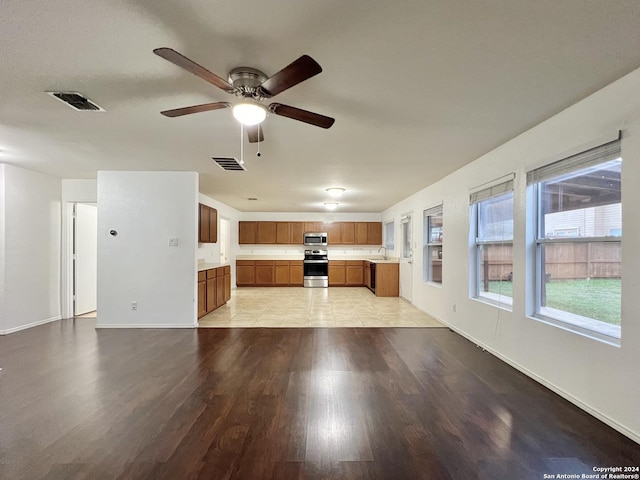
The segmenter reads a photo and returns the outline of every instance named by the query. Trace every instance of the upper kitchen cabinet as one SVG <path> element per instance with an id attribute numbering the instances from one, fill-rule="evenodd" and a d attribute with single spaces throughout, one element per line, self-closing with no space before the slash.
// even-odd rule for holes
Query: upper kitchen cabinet
<path id="1" fill-rule="evenodd" d="M 355 222 L 339 222 L 341 231 L 341 243 L 347 245 L 351 245 L 355 243 Z"/>
<path id="2" fill-rule="evenodd" d="M 382 245 L 382 222 L 367 222 L 367 244 L 372 245 Z"/>
<path id="3" fill-rule="evenodd" d="M 305 222 L 289 222 L 290 226 L 289 233 L 290 231 L 290 238 L 288 243 L 294 245 L 301 245 L 305 242 L 303 237 L 305 230 Z"/>
<path id="4" fill-rule="evenodd" d="M 254 221 L 239 221 L 239 244 L 257 244 L 257 226 L 258 222 Z"/>
<path id="5" fill-rule="evenodd" d="M 274 243 L 281 244 L 290 244 L 291 240 L 291 222 L 276 222 L 276 242 Z"/>
<path id="6" fill-rule="evenodd" d="M 342 238 L 341 227 L 340 222 L 332 222 L 327 225 L 327 235 L 328 233 L 327 241 L 329 245 L 337 245 L 342 244 Z"/>
<path id="7" fill-rule="evenodd" d="M 257 244 L 276 244 L 276 229 L 277 227 L 276 222 L 258 222 L 257 235 Z"/>
<path id="8" fill-rule="evenodd" d="M 358 245 L 364 245 L 368 244 L 368 222 L 357 222 L 355 225 L 355 243 Z"/>
<path id="9" fill-rule="evenodd" d="M 198 241 L 201 243 L 217 243 L 218 232 L 217 223 L 218 217 L 216 209 L 203 204 L 199 204 L 199 228 Z"/>

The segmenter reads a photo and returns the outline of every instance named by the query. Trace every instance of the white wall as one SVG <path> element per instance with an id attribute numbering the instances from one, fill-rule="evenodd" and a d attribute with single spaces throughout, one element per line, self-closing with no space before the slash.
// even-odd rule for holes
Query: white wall
<path id="1" fill-rule="evenodd" d="M 382 213 L 385 221 L 413 210 L 415 231 L 413 301 L 416 306 L 447 323 L 454 329 L 600 418 L 623 433 L 640 442 L 640 417 L 637 406 L 640 390 L 638 351 L 640 347 L 640 298 L 636 293 L 640 288 L 640 217 L 634 210 L 640 203 L 640 190 L 637 185 L 640 174 L 640 71 L 639 69 L 436 183 L 409 197 Z M 532 243 L 525 241 L 527 231 L 526 198 L 526 171 L 582 150 L 616 134 L 619 129 L 623 130 L 622 148 L 623 222 L 623 259 L 622 340 L 619 348 L 538 321 L 527 316 L 531 311 L 531 269 L 524 258 Z M 513 172 L 516 174 L 514 198 L 514 226 L 513 311 L 504 310 L 469 298 L 469 189 Z M 443 283 L 441 287 L 424 283 L 422 279 L 422 213 L 423 209 L 444 202 Z"/>
<path id="2" fill-rule="evenodd" d="M 9 333 L 40 324 L 60 319 L 60 267 L 61 183 L 60 179 L 9 165 L 2 165 L 3 227 L 0 231 L 1 238 L 0 245 L 3 262 L 3 289 L 2 308 L 0 319 L 0 334 Z"/>
<path id="3" fill-rule="evenodd" d="M 97 327 L 194 327 L 197 323 L 197 292 L 196 259 L 198 194 L 198 175 L 194 172 L 118 172 L 98 172 L 98 312 Z M 178 237 L 178 247 L 169 246 L 169 237 Z M 131 301 L 137 301 L 137 310 L 132 312 Z M 117 236 L 110 235 L 109 230 L 117 230 Z"/>

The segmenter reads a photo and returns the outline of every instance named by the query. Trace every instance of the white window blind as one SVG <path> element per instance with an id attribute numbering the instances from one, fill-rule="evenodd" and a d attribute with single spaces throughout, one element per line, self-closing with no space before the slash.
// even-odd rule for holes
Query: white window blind
<path id="1" fill-rule="evenodd" d="M 484 188 L 480 188 L 470 193 L 469 201 L 471 205 L 499 196 L 512 191 L 514 187 L 514 175 L 511 175 L 508 179 Z"/>
<path id="2" fill-rule="evenodd" d="M 527 172 L 527 186 L 544 181 L 587 168 L 612 160 L 618 159 L 621 155 L 620 138 L 602 145 L 555 162 L 531 171 Z"/>
<path id="3" fill-rule="evenodd" d="M 442 216 L 443 214 L 443 206 L 441 203 L 440 205 L 424 210 L 424 215 L 425 217 L 432 216 Z"/>

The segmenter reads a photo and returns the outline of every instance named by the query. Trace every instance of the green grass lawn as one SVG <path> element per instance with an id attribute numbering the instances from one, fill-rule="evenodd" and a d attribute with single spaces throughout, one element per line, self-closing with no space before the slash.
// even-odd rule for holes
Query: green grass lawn
<path id="1" fill-rule="evenodd" d="M 621 325 L 621 279 L 592 279 L 590 280 L 553 280 L 546 284 L 547 301 L 546 306 L 616 325 Z M 490 282 L 489 288 L 491 292 L 507 296 L 512 298 L 512 282 Z"/>

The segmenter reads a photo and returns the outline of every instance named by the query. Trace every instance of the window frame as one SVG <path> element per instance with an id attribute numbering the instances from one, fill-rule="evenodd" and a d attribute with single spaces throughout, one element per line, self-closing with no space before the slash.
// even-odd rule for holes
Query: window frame
<path id="1" fill-rule="evenodd" d="M 383 245 L 387 254 L 391 251 L 395 251 L 395 219 L 391 219 L 391 220 L 387 222 L 383 222 L 383 226 L 384 238 Z M 389 243 L 389 230 L 391 233 L 391 243 Z M 387 227 L 391 224 L 391 228 Z"/>
<path id="2" fill-rule="evenodd" d="M 470 248 L 471 264 L 469 293 L 472 299 L 493 305 L 497 307 L 512 311 L 513 307 L 513 298 L 500 294 L 484 295 L 481 287 L 482 257 L 483 259 L 482 249 L 487 246 L 496 245 L 509 245 L 512 251 L 511 260 L 513 266 L 513 247 L 514 237 L 512 229 L 511 240 L 480 240 L 480 203 L 508 195 L 512 196 L 511 219 L 513 225 L 515 214 L 515 205 L 514 186 L 515 174 L 511 174 L 472 190 L 469 197 L 470 207 Z M 510 282 L 513 278 L 513 272 L 511 272 Z"/>
<path id="3" fill-rule="evenodd" d="M 443 282 L 442 278 L 443 256 L 443 232 L 444 226 L 443 203 L 423 210 L 423 281 L 434 285 L 441 286 Z M 431 219 L 435 217 L 441 219 L 441 234 L 438 241 L 431 241 Z M 439 251 L 437 260 L 440 262 L 441 274 L 440 280 L 434 280 L 433 275 L 433 251 Z"/>
<path id="4" fill-rule="evenodd" d="M 618 243 L 622 246 L 622 226 L 620 230 L 620 236 L 605 235 L 601 236 L 558 236 L 554 238 L 547 238 L 543 228 L 543 214 L 541 186 L 544 182 L 559 178 L 571 172 L 577 172 L 615 160 L 619 159 L 621 170 L 623 161 L 620 146 L 620 139 L 618 139 L 527 172 L 527 188 L 531 190 L 532 197 L 527 196 L 528 200 L 532 199 L 533 209 L 533 227 L 532 232 L 533 250 L 533 288 L 531 294 L 533 299 L 532 310 L 528 316 L 534 319 L 563 329 L 575 333 L 616 346 L 620 346 L 622 332 L 619 326 L 564 310 L 553 309 L 553 307 L 542 306 L 542 297 L 543 285 L 546 281 L 546 266 L 543 251 L 547 245 L 562 244 Z M 544 169 L 557 170 L 553 175 L 548 174 Z M 536 178 L 536 171 L 543 171 L 540 179 Z M 586 159 L 583 164 L 578 163 L 581 157 Z M 612 154 L 616 152 L 617 146 L 617 158 L 611 158 Z M 566 169 L 562 170 L 562 165 L 566 163 Z M 557 316 L 552 315 L 554 311 L 559 312 Z M 602 156 L 598 159 L 598 150 Z M 619 201 L 622 207 L 622 196 Z M 620 279 L 622 291 L 622 275 Z"/>

